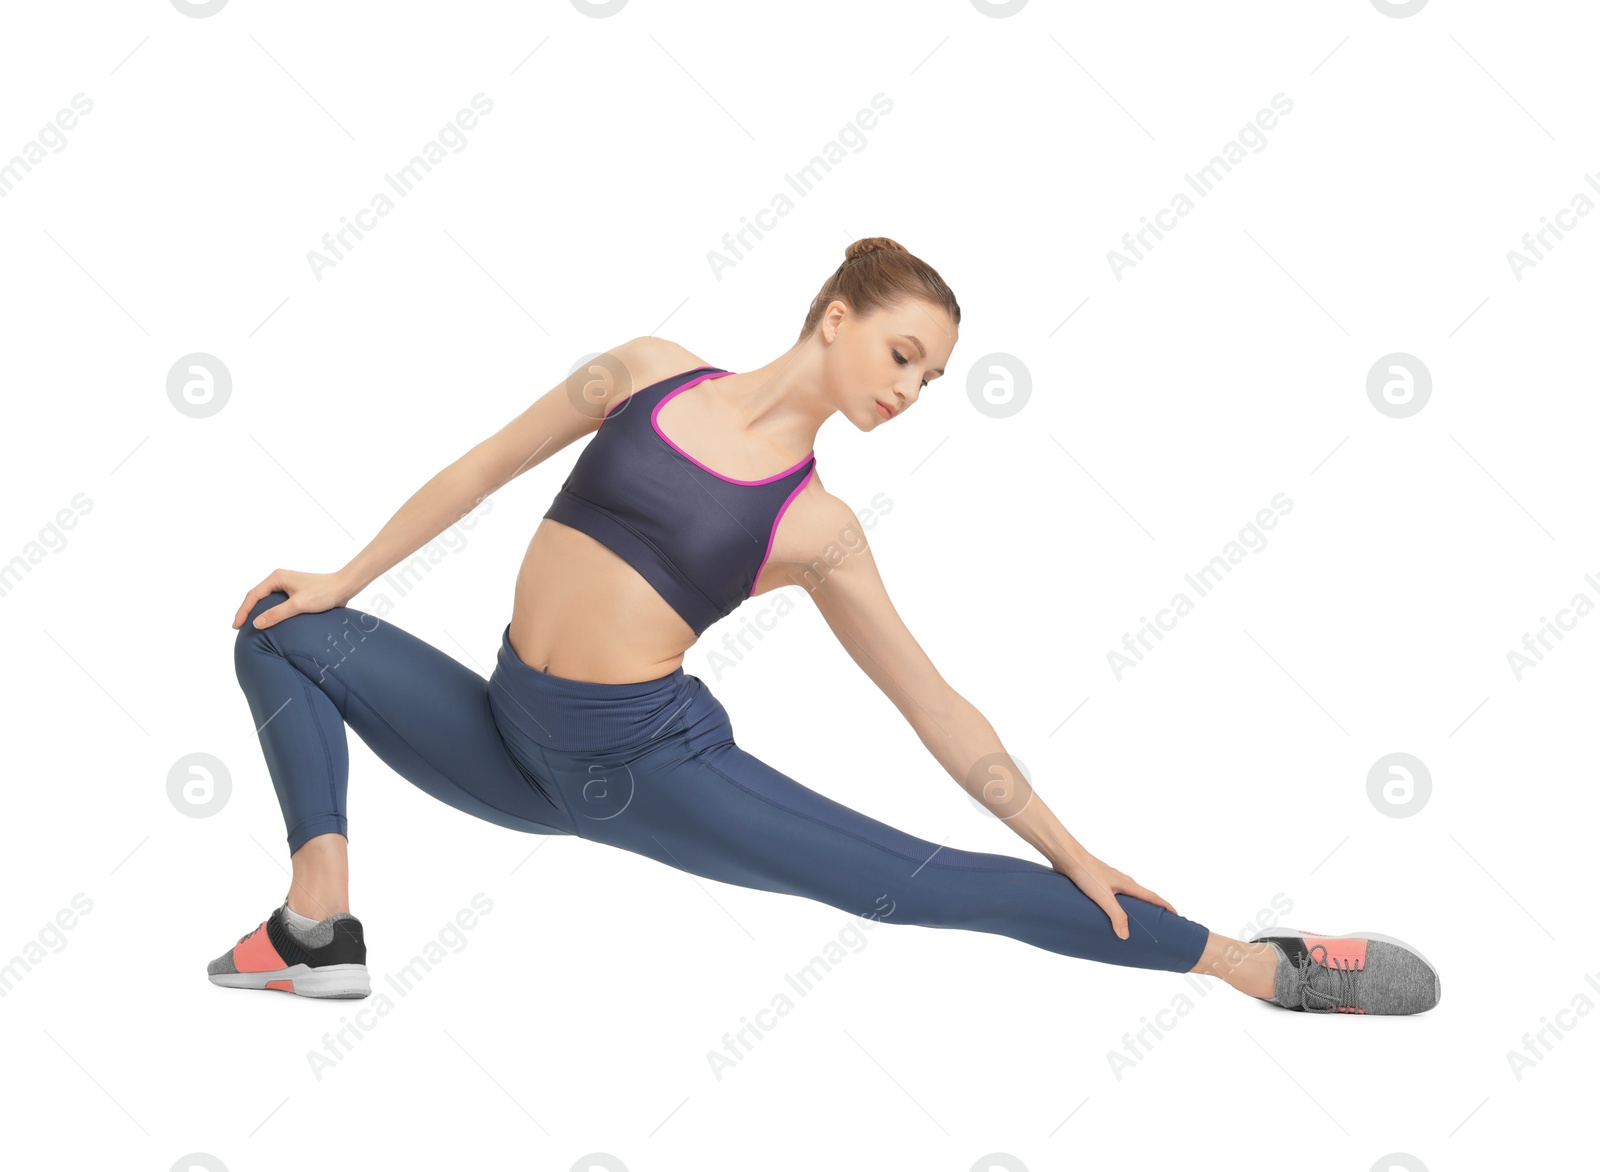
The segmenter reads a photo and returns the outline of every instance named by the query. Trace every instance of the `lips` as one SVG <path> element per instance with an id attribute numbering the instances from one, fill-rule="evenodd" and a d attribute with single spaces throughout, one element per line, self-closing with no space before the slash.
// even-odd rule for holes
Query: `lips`
<path id="1" fill-rule="evenodd" d="M 880 413 L 885 419 L 892 418 L 896 413 L 881 401 L 875 400 Z"/>

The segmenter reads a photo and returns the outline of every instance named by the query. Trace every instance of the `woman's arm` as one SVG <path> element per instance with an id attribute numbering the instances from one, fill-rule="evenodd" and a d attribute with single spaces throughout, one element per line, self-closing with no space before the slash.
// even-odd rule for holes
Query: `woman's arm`
<path id="1" fill-rule="evenodd" d="M 934 757 L 958 784 L 1049 860 L 1054 869 L 1068 876 L 1106 911 L 1120 936 L 1127 937 L 1126 915 L 1111 896 L 1120 891 L 1176 911 L 1170 903 L 1095 857 L 1066 829 L 1018 769 L 988 720 L 945 680 L 907 628 L 891 602 L 854 512 L 839 499 L 827 495 L 807 517 L 807 527 L 820 538 L 816 548 L 839 547 L 841 533 L 850 533 L 849 553 L 832 566 L 820 560 L 790 576 L 792 582 L 806 586 L 816 606 L 847 652 L 899 710 Z"/>
<path id="2" fill-rule="evenodd" d="M 848 507 L 830 496 L 818 511 L 818 520 L 833 534 L 851 528 L 851 551 L 810 590 L 812 600 L 847 653 L 892 702 L 945 771 L 974 798 L 1053 863 L 1084 848 L 1057 819 L 1017 767 L 987 718 L 944 679 L 894 608 L 856 517 Z"/>
<path id="3" fill-rule="evenodd" d="M 371 541 L 334 575 L 347 598 L 358 594 L 381 575 L 476 507 L 497 486 L 485 479 L 481 467 L 471 461 L 470 452 L 433 476 L 401 506 Z"/>
<path id="4" fill-rule="evenodd" d="M 286 589 L 291 599 L 258 615 L 257 626 L 268 627 L 292 614 L 344 604 L 381 575 L 469 512 L 493 492 L 585 434 L 595 431 L 609 407 L 642 384 L 639 380 L 660 367 L 662 341 L 643 336 L 606 351 L 549 390 L 513 420 L 434 475 L 397 510 L 376 536 L 341 569 L 329 575 L 308 575 L 276 570 L 252 589 L 235 615 L 236 630 L 257 600 L 275 590 Z M 304 597 L 299 596 L 299 588 L 308 587 Z"/>
<path id="5" fill-rule="evenodd" d="M 355 594 L 477 506 L 487 496 L 585 434 L 595 431 L 609 406 L 632 391 L 638 383 L 637 374 L 650 370 L 660 340 L 643 336 L 606 351 L 543 394 L 522 413 L 435 475 L 405 502 L 368 545 L 337 573 Z"/>

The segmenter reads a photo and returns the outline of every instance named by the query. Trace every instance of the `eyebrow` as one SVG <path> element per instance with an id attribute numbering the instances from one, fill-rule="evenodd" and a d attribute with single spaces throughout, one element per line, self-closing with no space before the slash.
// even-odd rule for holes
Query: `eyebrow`
<path id="1" fill-rule="evenodd" d="M 914 343 L 919 353 L 919 358 L 926 359 L 926 349 L 919 339 L 914 335 L 908 334 L 904 334 L 900 336 L 907 338 Z M 946 372 L 941 368 L 936 371 L 936 375 L 942 375 Z"/>

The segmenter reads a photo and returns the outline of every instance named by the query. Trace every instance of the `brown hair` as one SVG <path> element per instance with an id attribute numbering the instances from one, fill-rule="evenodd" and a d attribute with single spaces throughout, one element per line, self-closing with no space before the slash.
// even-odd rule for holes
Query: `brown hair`
<path id="1" fill-rule="evenodd" d="M 924 300 L 943 307 L 957 326 L 960 321 L 960 308 L 950 288 L 933 268 L 890 238 L 872 237 L 855 240 L 845 250 L 846 259 L 824 283 L 809 307 L 798 341 L 803 341 L 813 333 L 828 305 L 835 300 L 842 300 L 857 314 L 865 316 L 907 300 Z"/>

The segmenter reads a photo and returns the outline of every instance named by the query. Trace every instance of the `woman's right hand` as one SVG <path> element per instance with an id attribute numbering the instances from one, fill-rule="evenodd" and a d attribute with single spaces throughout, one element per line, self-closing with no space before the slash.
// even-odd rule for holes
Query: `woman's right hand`
<path id="1" fill-rule="evenodd" d="M 1130 933 L 1127 914 L 1114 898 L 1117 893 L 1122 893 L 1166 909 L 1176 915 L 1178 910 L 1162 897 L 1135 881 L 1131 877 L 1085 851 L 1066 852 L 1061 859 L 1053 864 L 1052 869 L 1068 877 L 1106 913 L 1111 922 L 1114 933 L 1121 939 L 1128 940 Z"/>
<path id="2" fill-rule="evenodd" d="M 349 588 L 348 581 L 340 574 L 316 574 L 276 569 L 249 591 L 237 612 L 232 627 L 240 630 L 253 606 L 265 596 L 280 590 L 289 596 L 287 600 L 262 612 L 252 624 L 258 629 L 266 629 L 295 614 L 320 612 L 347 604 L 356 591 Z"/>

